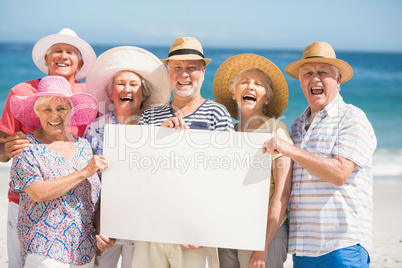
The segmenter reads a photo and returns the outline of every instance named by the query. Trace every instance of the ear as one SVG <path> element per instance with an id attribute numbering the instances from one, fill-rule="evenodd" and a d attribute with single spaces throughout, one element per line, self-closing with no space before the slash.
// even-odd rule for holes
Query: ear
<path id="1" fill-rule="evenodd" d="M 339 85 L 341 84 L 342 76 L 341 72 L 340 71 L 337 79 L 338 86 Z"/>
<path id="2" fill-rule="evenodd" d="M 78 65 L 77 72 L 78 73 L 80 71 L 84 64 L 84 61 L 82 60 L 80 60 Z"/>
<path id="3" fill-rule="evenodd" d="M 48 66 L 47 59 L 48 59 L 48 55 L 46 54 L 44 55 L 45 65 Z"/>
<path id="4" fill-rule="evenodd" d="M 233 92 L 232 95 L 232 99 L 235 100 L 237 100 L 235 98 L 235 94 Z"/>
<path id="5" fill-rule="evenodd" d="M 265 101 L 264 102 L 265 105 L 268 105 L 270 101 L 270 97 L 267 96 Z"/>

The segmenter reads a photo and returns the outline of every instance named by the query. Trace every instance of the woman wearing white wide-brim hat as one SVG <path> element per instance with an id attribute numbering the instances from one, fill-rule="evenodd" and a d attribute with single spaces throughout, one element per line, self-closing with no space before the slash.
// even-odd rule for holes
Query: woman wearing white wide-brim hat
<path id="1" fill-rule="evenodd" d="M 100 55 L 93 65 L 87 77 L 87 88 L 88 92 L 97 98 L 99 105 L 99 111 L 105 114 L 97 119 L 88 126 L 83 136 L 89 141 L 96 154 L 102 154 L 103 150 L 104 128 L 105 124 L 138 124 L 142 111 L 148 108 L 164 104 L 169 100 L 170 94 L 170 90 L 167 78 L 167 72 L 165 67 L 159 59 L 147 50 L 141 48 L 130 46 L 114 47 Z M 109 245 L 105 244 L 101 246 L 102 252 L 101 256 L 97 257 L 98 267 L 103 268 L 116 267 L 120 257 L 122 268 L 131 267 L 131 263 L 134 251 L 134 241 L 118 240 L 111 249 Z"/>
<path id="2" fill-rule="evenodd" d="M 65 28 L 56 34 L 52 34 L 42 38 L 34 45 L 32 52 L 32 58 L 35 64 L 41 71 L 47 75 L 55 75 L 64 77 L 69 83 L 73 93 L 82 93 L 86 92 L 85 83 L 76 80 L 86 77 L 88 70 L 96 58 L 96 54 L 90 45 L 85 41 L 77 36 L 73 30 Z M 40 79 L 33 79 L 33 80 L 21 83 L 11 89 L 5 103 L 0 122 L 0 139 L 5 137 L 5 143 L 0 143 L 0 162 L 7 162 L 14 156 L 20 153 L 22 148 L 27 147 L 28 141 L 24 134 L 35 129 L 21 123 L 11 114 L 10 107 L 10 100 L 12 96 L 29 96 L 36 93 L 39 85 Z M 17 268 L 22 267 L 19 250 L 20 246 L 18 240 L 16 228 L 18 212 L 19 199 L 19 195 L 10 192 L 8 196 L 9 200 L 8 208 L 7 241 L 7 246 L 9 266 Z M 85 129 L 85 125 L 67 127 L 68 132 L 81 136 Z"/>

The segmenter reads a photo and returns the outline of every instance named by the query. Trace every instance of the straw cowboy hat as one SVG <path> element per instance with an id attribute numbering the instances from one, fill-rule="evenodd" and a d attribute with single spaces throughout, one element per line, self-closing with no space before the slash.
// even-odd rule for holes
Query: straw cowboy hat
<path id="1" fill-rule="evenodd" d="M 34 46 L 32 53 L 32 57 L 35 64 L 42 72 L 48 75 L 48 68 L 45 61 L 45 55 L 49 48 L 55 44 L 62 43 L 71 45 L 77 48 L 81 53 L 84 64 L 80 70 L 75 77 L 78 80 L 86 77 L 89 70 L 96 58 L 96 54 L 90 45 L 85 41 L 77 36 L 77 34 L 72 30 L 68 28 L 63 28 L 59 33 L 47 36 L 39 40 Z"/>
<path id="2" fill-rule="evenodd" d="M 98 100 L 100 113 L 106 113 L 114 110 L 114 106 L 106 90 L 108 83 L 117 72 L 122 71 L 131 71 L 136 73 L 146 80 L 150 84 L 152 89 L 148 98 L 144 103 L 143 110 L 154 106 L 158 106 L 167 103 L 170 97 L 171 92 L 168 80 L 166 67 L 162 63 L 154 54 L 144 49 L 132 46 L 120 46 L 108 50 L 99 56 L 94 63 L 87 76 L 86 81 L 87 92 L 92 95 Z"/>
<path id="3" fill-rule="evenodd" d="M 265 57 L 253 54 L 240 54 L 230 58 L 223 62 L 216 72 L 213 83 L 213 91 L 216 101 L 224 105 L 234 119 L 238 120 L 238 107 L 236 102 L 233 98 L 229 88 L 237 74 L 241 71 L 248 68 L 256 68 L 264 72 L 270 79 L 272 83 L 273 97 L 271 97 L 270 101 L 265 110 L 265 115 L 270 117 L 277 118 L 284 112 L 288 102 L 288 88 L 286 80 L 283 74 L 278 67 Z"/>
<path id="4" fill-rule="evenodd" d="M 21 96 L 15 95 L 11 96 L 10 103 L 11 113 L 22 123 L 31 128 L 36 128 L 41 127 L 40 121 L 34 110 L 34 105 L 38 97 L 43 96 L 57 96 L 69 98 L 73 104 L 73 114 L 69 120 L 68 126 L 88 125 L 90 123 L 97 117 L 97 102 L 94 97 L 86 93 L 82 93 L 72 94 L 71 87 L 68 81 L 63 76 L 46 76 L 40 80 L 37 91 L 37 93 L 29 96 Z"/>
<path id="5" fill-rule="evenodd" d="M 160 60 L 165 64 L 170 60 L 203 60 L 206 66 L 212 60 L 208 58 L 204 58 L 203 50 L 200 42 L 196 39 L 192 37 L 177 37 L 174 41 L 170 49 L 167 59 Z"/>
<path id="6" fill-rule="evenodd" d="M 302 55 L 302 59 L 294 62 L 286 66 L 285 70 L 288 75 L 298 80 L 299 71 L 301 66 L 306 63 L 311 62 L 327 63 L 337 67 L 342 75 L 341 83 L 346 82 L 352 78 L 353 74 L 353 69 L 349 64 L 342 60 L 336 58 L 335 52 L 329 44 L 325 42 L 314 42 L 306 47 Z"/>

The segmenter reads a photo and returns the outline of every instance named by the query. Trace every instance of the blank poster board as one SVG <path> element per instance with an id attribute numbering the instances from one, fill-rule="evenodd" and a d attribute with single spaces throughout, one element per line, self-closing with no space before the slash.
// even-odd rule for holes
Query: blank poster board
<path id="1" fill-rule="evenodd" d="M 264 250 L 268 205 L 271 168 L 271 158 L 269 154 L 262 154 L 262 144 L 272 136 L 267 133 L 247 133 L 194 130 L 180 130 L 151 126 L 105 125 L 104 154 L 109 159 L 109 167 L 102 173 L 101 212 L 101 233 L 113 238 L 180 244 L 194 244 L 202 246 L 256 250 Z"/>

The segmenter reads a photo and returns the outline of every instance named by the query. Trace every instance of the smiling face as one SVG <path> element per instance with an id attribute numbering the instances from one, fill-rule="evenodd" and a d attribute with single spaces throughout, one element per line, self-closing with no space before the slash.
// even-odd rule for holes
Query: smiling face
<path id="1" fill-rule="evenodd" d="M 48 75 L 57 75 L 65 77 L 69 82 L 71 79 L 75 79 L 75 76 L 79 71 L 83 65 L 83 62 L 81 58 L 79 50 L 75 47 L 71 45 L 62 43 L 58 43 L 51 46 L 48 52 L 45 56 L 45 62 L 48 69 Z"/>
<path id="2" fill-rule="evenodd" d="M 36 113 L 39 118 L 43 130 L 48 136 L 52 136 L 56 137 L 64 133 L 69 121 L 71 109 L 72 107 L 68 98 L 64 97 L 48 96 L 42 96 L 37 99 L 35 105 L 34 109 Z"/>
<path id="3" fill-rule="evenodd" d="M 322 109 L 332 101 L 337 95 L 339 91 L 339 87 L 341 79 L 341 72 L 337 75 L 334 69 L 330 64 L 324 63 L 306 63 L 300 68 L 299 79 L 301 87 L 308 102 L 312 113 L 314 113 Z"/>
<path id="4" fill-rule="evenodd" d="M 268 84 L 267 78 L 259 70 L 253 69 L 242 71 L 235 79 L 234 83 L 236 83 L 233 90 L 232 95 L 233 99 L 236 101 L 238 106 L 241 110 L 243 114 L 247 114 L 259 115 L 263 116 L 263 111 L 264 105 L 269 104 L 269 97 L 267 93 L 270 88 Z"/>
<path id="5" fill-rule="evenodd" d="M 204 80 L 204 75 L 206 68 L 205 64 L 203 60 L 169 60 L 167 67 L 169 78 L 169 82 L 174 96 L 177 96 L 183 98 L 191 98 L 200 95 L 200 91 L 202 84 Z"/>
<path id="6" fill-rule="evenodd" d="M 143 94 L 142 84 L 140 76 L 133 72 L 129 71 L 123 71 L 114 76 L 113 81 L 113 87 L 112 92 L 110 98 L 113 102 L 116 108 L 115 113 L 116 116 L 123 116 L 141 114 L 141 104 L 146 98 Z"/>

